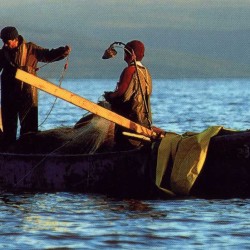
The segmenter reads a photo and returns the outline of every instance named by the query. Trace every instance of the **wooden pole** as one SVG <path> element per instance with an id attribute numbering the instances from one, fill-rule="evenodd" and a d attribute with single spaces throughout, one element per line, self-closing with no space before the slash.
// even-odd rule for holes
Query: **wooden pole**
<path id="1" fill-rule="evenodd" d="M 150 138 L 157 135 L 155 132 L 128 119 L 109 110 L 104 108 L 99 105 L 88 100 L 74 93 L 60 87 L 59 87 L 52 83 L 48 82 L 48 81 L 33 75 L 22 70 L 18 69 L 16 73 L 16 78 L 19 80 L 29 84 L 41 90 L 57 97 L 75 105 L 88 111 L 126 128 Z"/>

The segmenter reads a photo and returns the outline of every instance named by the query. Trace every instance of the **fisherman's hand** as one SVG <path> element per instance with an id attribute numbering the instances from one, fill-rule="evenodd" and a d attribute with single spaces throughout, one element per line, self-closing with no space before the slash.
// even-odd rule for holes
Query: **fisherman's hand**
<path id="1" fill-rule="evenodd" d="M 71 47 L 67 45 L 64 47 L 65 52 L 64 50 L 64 56 L 68 56 L 69 55 L 71 51 Z"/>

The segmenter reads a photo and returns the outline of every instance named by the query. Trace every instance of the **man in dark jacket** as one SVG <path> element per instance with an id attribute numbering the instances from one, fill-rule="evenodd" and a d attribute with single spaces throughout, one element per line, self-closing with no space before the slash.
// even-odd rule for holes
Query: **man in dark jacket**
<path id="1" fill-rule="evenodd" d="M 0 52 L 0 73 L 2 70 L 1 79 L 1 107 L 2 115 L 3 137 L 3 142 L 5 146 L 7 146 L 16 140 L 18 117 L 20 124 L 20 135 L 29 132 L 36 132 L 38 129 L 38 98 L 37 89 L 25 83 L 21 82 L 15 78 L 16 70 L 21 69 L 35 75 L 38 62 L 51 62 L 60 60 L 69 55 L 71 48 L 67 46 L 49 50 L 41 47 L 31 42 L 26 42 L 22 36 L 18 34 L 17 28 L 8 26 L 1 30 L 0 37 L 4 44 Z"/>

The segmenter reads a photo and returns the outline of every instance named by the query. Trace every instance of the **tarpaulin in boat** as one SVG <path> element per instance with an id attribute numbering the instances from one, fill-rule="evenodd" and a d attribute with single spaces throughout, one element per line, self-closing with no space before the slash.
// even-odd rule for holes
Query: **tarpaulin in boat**
<path id="1" fill-rule="evenodd" d="M 220 126 L 213 126 L 200 133 L 187 132 L 181 135 L 174 133 L 168 132 L 162 140 L 159 147 L 158 152 L 157 160 L 156 177 L 156 185 L 162 190 L 171 195 L 179 194 L 182 195 L 188 195 L 190 190 L 203 167 L 206 157 L 210 139 L 221 131 L 224 128 Z M 169 184 L 164 183 L 166 172 L 170 170 L 167 168 L 172 168 L 170 179 L 168 180 Z"/>

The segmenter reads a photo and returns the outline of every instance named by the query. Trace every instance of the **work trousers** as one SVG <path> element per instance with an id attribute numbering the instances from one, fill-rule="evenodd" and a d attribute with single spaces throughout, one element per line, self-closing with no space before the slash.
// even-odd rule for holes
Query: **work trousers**
<path id="1" fill-rule="evenodd" d="M 7 146 L 16 140 L 18 124 L 18 118 L 20 125 L 20 135 L 29 132 L 36 132 L 38 129 L 38 100 L 37 89 L 25 83 L 21 83 L 20 81 L 16 80 L 9 82 L 3 82 L 2 78 L 1 91 L 1 104 L 2 114 L 3 136 L 4 142 Z"/>

